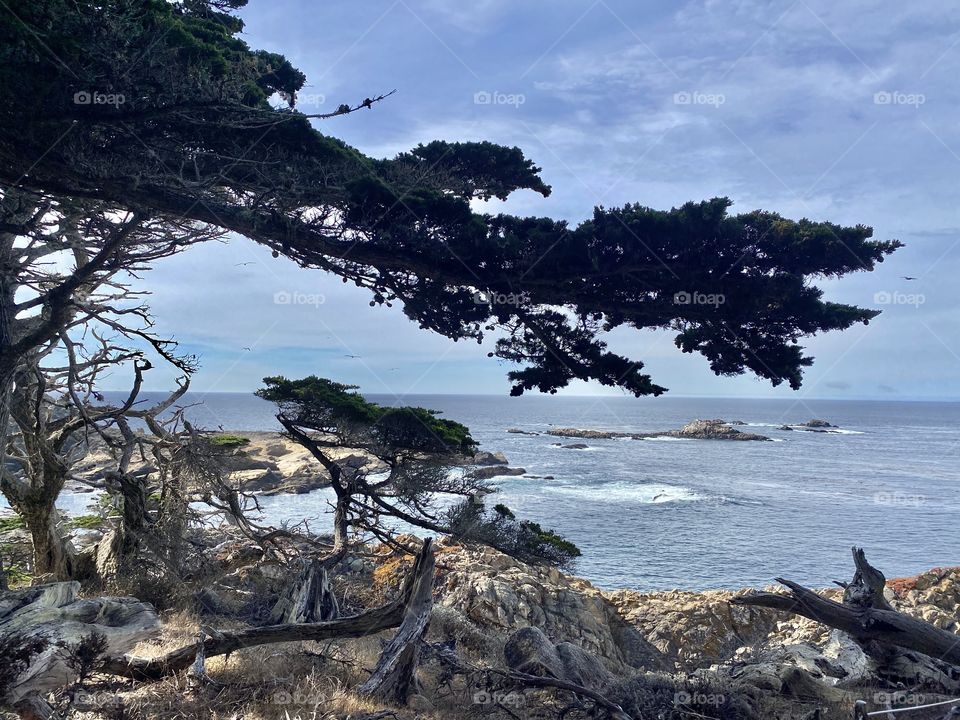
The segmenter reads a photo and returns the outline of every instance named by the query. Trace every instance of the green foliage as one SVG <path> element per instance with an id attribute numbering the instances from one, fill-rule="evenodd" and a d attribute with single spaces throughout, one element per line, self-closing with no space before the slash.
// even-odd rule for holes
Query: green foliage
<path id="1" fill-rule="evenodd" d="M 65 663 L 77 675 L 76 686 L 82 686 L 85 681 L 94 671 L 108 647 L 106 635 L 96 631 L 92 631 L 73 643 L 65 642 L 58 643 L 63 652 Z"/>
<path id="2" fill-rule="evenodd" d="M 577 546 L 551 530 L 542 528 L 538 523 L 526 520 L 518 520 L 513 512 L 503 504 L 496 504 L 491 513 L 478 498 L 474 496 L 448 510 L 447 517 L 452 536 L 460 540 L 485 543 L 522 561 L 533 564 L 545 564 L 567 567 L 582 553 Z"/>
<path id="3" fill-rule="evenodd" d="M 322 268 L 371 291 L 373 304 L 402 303 L 405 314 L 418 325 L 455 340 L 481 341 L 493 331 L 498 337 L 492 356 L 520 366 L 509 371 L 513 395 L 533 389 L 551 393 L 575 380 L 591 380 L 639 395 L 659 395 L 667 390 L 643 371 L 643 362 L 610 352 L 604 338 L 614 328 L 669 329 L 680 351 L 701 353 L 719 376 L 752 372 L 774 384 L 799 388 L 811 358 L 798 343 L 805 337 L 870 321 L 879 311 L 825 301 L 816 281 L 871 269 L 902 245 L 897 241 L 873 241 L 870 226 L 790 219 L 759 210 L 731 216 L 729 199 L 720 197 L 659 211 L 636 203 L 596 210 L 578 225 L 547 218 L 476 213 L 472 199 L 505 198 L 518 189 L 550 194 L 537 166 L 519 150 L 482 142 L 429 142 L 388 160 L 375 160 L 314 129 L 295 103 L 305 77 L 280 54 L 250 48 L 239 36 L 243 25 L 234 12 L 243 0 L 168 2 L 161 0 L 11 0 L 7 10 L 20 21 L 0 24 L 0 180 L 43 192 L 84 197 L 219 226 L 251 238 L 305 266 Z M 310 390 L 331 396 L 339 419 L 369 410 L 333 386 Z M 74 95 L 95 92 L 124 97 L 116 103 L 77 102 Z M 701 295 L 724 298 L 716 303 L 684 302 L 681 298 Z M 477 301 L 481 297 L 519 297 L 515 302 Z M 182 168 L 190 168 L 190 183 L 183 182 Z"/>
<path id="4" fill-rule="evenodd" d="M 249 444 L 250 440 L 247 438 L 241 436 L 230 434 L 213 435 L 209 440 L 212 445 L 223 448 L 236 448 Z"/>
<path id="5" fill-rule="evenodd" d="M 0 665 L 0 698 L 4 698 L 20 675 L 29 665 L 32 659 L 46 649 L 48 645 L 47 640 L 31 635 L 26 636 L 13 633 L 8 633 L 0 636 L 0 656 L 4 660 Z"/>
<path id="6" fill-rule="evenodd" d="M 9 587 L 29 585 L 32 580 L 33 576 L 19 565 L 15 564 L 9 566 L 5 566 L 3 571 L 6 576 Z"/>
<path id="7" fill-rule="evenodd" d="M 100 515 L 89 514 L 70 518 L 66 524 L 69 529 L 100 529 L 104 523 L 104 518 Z"/>
<path id="8" fill-rule="evenodd" d="M 356 391 L 357 386 L 346 385 L 314 375 L 300 380 L 291 380 L 281 377 L 268 377 L 263 380 L 266 387 L 256 391 L 257 396 L 278 404 L 283 414 L 296 425 L 317 431 L 349 435 L 360 446 L 370 443 L 406 451 L 469 454 L 477 447 L 467 427 L 457 422 L 440 418 L 437 411 L 416 407 L 389 407 L 370 402 Z"/>
<path id="9" fill-rule="evenodd" d="M 0 517 L 0 533 L 2 533 L 25 528 L 25 521 L 18 515 Z"/>
<path id="10" fill-rule="evenodd" d="M 530 521 L 520 521 L 520 540 L 526 552 L 545 557 L 562 557 L 572 559 L 580 557 L 582 553 L 576 545 L 551 530 L 543 529 L 538 523 Z"/>

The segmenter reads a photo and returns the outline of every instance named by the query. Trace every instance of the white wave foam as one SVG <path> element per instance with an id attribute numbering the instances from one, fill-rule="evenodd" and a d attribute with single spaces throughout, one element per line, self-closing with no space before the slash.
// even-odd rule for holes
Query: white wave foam
<path id="1" fill-rule="evenodd" d="M 544 489 L 553 492 L 587 498 L 601 502 L 633 502 L 645 504 L 658 504 L 674 502 L 689 502 L 707 500 L 708 498 L 688 488 L 661 484 L 635 484 L 623 482 L 615 482 L 589 486 L 545 486 Z"/>
<path id="2" fill-rule="evenodd" d="M 652 437 L 642 438 L 646 441 L 673 442 L 689 442 L 693 440 L 690 438 L 681 438 L 669 436 L 656 436 Z"/>

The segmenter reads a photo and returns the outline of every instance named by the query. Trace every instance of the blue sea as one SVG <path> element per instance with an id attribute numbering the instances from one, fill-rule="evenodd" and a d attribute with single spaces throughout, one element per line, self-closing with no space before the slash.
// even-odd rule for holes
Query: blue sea
<path id="1" fill-rule="evenodd" d="M 445 417 L 467 424 L 483 449 L 504 452 L 512 465 L 541 478 L 513 477 L 494 479 L 499 496 L 521 518 L 535 520 L 574 541 L 583 552 L 573 571 L 606 589 L 735 588 L 767 585 L 778 575 L 819 587 L 851 576 L 850 546 L 864 546 L 869 559 L 889 577 L 911 575 L 937 565 L 960 565 L 960 403 L 682 398 L 408 395 L 401 403 L 441 410 Z M 663 439 L 584 440 L 559 438 L 543 434 L 554 426 L 641 432 L 678 428 L 696 417 L 745 421 L 741 429 L 770 436 L 777 442 L 735 442 Z M 188 417 L 203 427 L 243 431 L 278 429 L 272 405 L 249 394 L 195 393 L 184 398 Z M 312 528 L 321 529 L 329 522 L 326 490 L 307 495 L 262 497 L 265 519 L 275 523 L 313 517 Z M 817 417 L 840 427 L 840 431 L 820 433 L 779 430 L 780 425 L 805 422 Z M 586 451 L 554 447 L 557 442 L 588 444 Z M 369 395 L 373 401 L 396 405 L 395 397 Z M 64 498 L 65 506 L 73 511 L 81 498 Z M 509 434 L 509 427 L 540 435 Z"/>

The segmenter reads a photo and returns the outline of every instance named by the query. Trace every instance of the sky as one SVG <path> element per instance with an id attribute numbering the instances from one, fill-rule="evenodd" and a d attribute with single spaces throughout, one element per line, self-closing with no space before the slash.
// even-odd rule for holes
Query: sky
<path id="1" fill-rule="evenodd" d="M 717 378 L 701 356 L 680 354 L 668 333 L 618 330 L 610 338 L 611 349 L 644 362 L 654 381 L 678 395 L 811 398 L 960 399 L 960 292 L 960 223 L 957 194 L 960 166 L 960 19 L 952 2 L 699 0 L 694 2 L 443 0 L 372 0 L 366 1 L 252 0 L 242 13 L 249 45 L 282 53 L 308 76 L 298 107 L 317 114 L 395 89 L 397 94 L 367 110 L 315 124 L 372 156 L 385 158 L 433 139 L 490 141 L 522 147 L 554 190 L 548 199 L 525 190 L 485 209 L 582 221 L 596 205 L 615 206 L 630 202 L 666 209 L 689 201 L 727 195 L 738 213 L 761 208 L 791 217 L 872 226 L 877 239 L 899 239 L 907 244 L 874 271 L 820 282 L 829 299 L 884 310 L 870 325 L 809 339 L 804 344 L 816 359 L 800 391 L 773 387 L 755 377 Z M 507 366 L 485 356 L 490 347 L 451 341 L 419 329 L 397 309 L 370 308 L 368 293 L 321 272 L 301 269 L 244 238 L 232 238 L 163 261 L 146 277 L 159 332 L 174 336 L 202 362 L 192 388 L 206 392 L 253 391 L 265 375 L 320 375 L 357 385 L 369 393 L 508 393 Z M 562 392 L 616 395 L 616 390 L 579 382 Z M 173 380 L 158 369 L 149 383 L 158 388 Z"/>

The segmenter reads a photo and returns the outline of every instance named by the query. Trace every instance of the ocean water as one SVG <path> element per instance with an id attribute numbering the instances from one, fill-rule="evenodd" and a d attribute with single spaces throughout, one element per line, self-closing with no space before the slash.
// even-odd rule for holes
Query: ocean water
<path id="1" fill-rule="evenodd" d="M 436 396 L 405 396 L 401 402 L 443 411 L 444 416 L 467 424 L 483 449 L 505 452 L 511 464 L 541 478 L 513 477 L 494 479 L 502 501 L 522 518 L 535 520 L 574 541 L 583 552 L 573 571 L 604 588 L 661 589 L 735 588 L 767 585 L 778 575 L 819 587 L 851 576 L 850 546 L 864 546 L 869 559 L 890 577 L 913 574 L 937 565 L 960 565 L 960 403 L 947 403 L 689 398 Z M 692 419 L 717 417 L 749 423 L 742 429 L 767 435 L 778 442 L 736 442 L 660 439 L 583 440 L 507 433 L 508 427 L 541 434 L 555 426 L 642 432 L 678 428 Z M 196 394 L 187 397 L 188 416 L 200 426 L 233 430 L 277 430 L 272 405 L 247 394 Z M 327 491 L 301 496 L 262 497 L 265 519 L 274 522 L 310 519 L 315 530 L 329 525 Z M 842 428 L 839 432 L 816 433 L 778 430 L 783 423 L 799 423 L 822 418 Z M 587 450 L 562 449 L 552 443 L 586 442 Z M 85 498 L 64 498 L 64 506 L 74 511 Z M 394 405 L 394 398 L 371 395 L 371 400 Z"/>

